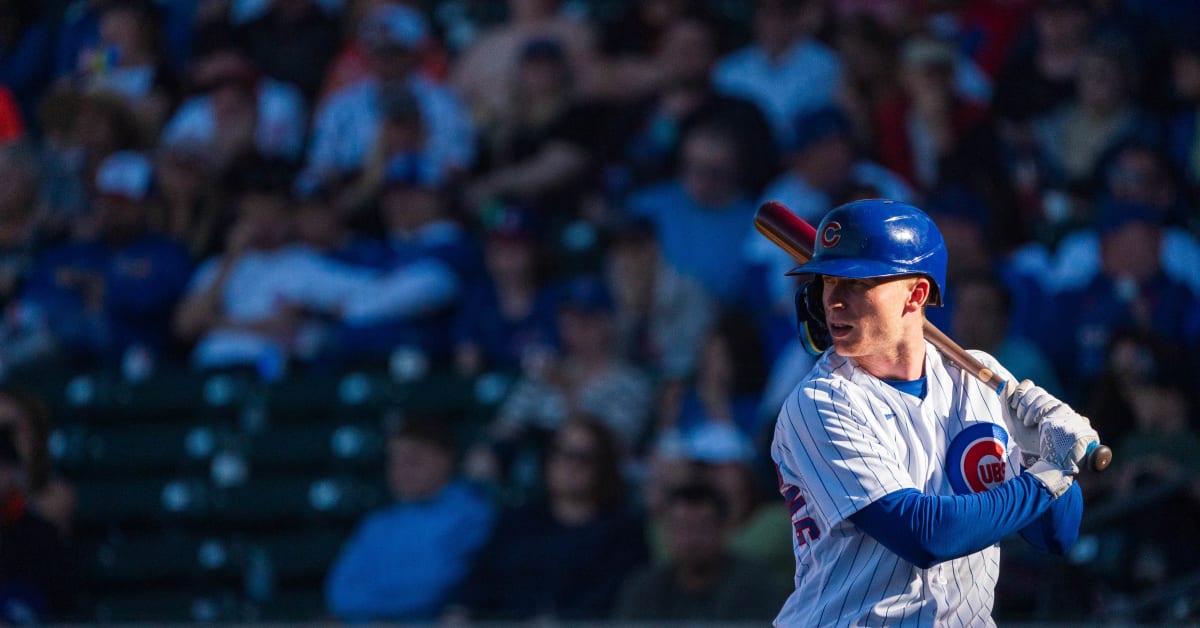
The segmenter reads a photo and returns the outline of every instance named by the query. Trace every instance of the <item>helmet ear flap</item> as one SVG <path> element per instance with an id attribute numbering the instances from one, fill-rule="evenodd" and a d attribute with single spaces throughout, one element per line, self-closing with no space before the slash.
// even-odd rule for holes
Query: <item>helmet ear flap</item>
<path id="1" fill-rule="evenodd" d="M 812 355 L 818 356 L 826 350 L 832 343 L 823 310 L 823 283 L 818 276 L 799 285 L 795 297 L 795 303 L 797 319 L 797 330 L 799 339 L 803 347 Z"/>

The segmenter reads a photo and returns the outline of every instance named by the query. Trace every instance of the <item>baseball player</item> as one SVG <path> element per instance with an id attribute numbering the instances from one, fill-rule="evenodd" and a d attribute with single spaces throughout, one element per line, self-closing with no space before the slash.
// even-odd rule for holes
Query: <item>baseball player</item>
<path id="1" fill-rule="evenodd" d="M 776 619 L 775 626 L 989 626 L 999 568 L 999 541 L 1015 532 L 1044 550 L 1062 554 L 1076 540 L 1083 500 L 1073 479 L 1089 448 L 1100 440 L 1087 420 L 1028 380 L 998 393 L 943 358 L 923 337 L 924 307 L 942 305 L 947 256 L 941 234 L 926 213 L 905 203 L 865 199 L 835 208 L 820 222 L 812 260 L 791 271 L 806 280 L 796 297 L 802 340 L 822 355 L 785 401 L 775 431 L 771 452 L 792 517 L 796 587 Z M 1012 376 L 988 354 L 971 352 L 1010 382 Z"/>

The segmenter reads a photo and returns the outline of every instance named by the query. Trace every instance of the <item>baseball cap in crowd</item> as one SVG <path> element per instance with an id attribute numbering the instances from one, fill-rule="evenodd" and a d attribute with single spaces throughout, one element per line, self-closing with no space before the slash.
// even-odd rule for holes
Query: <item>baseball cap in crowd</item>
<path id="1" fill-rule="evenodd" d="M 802 151 L 815 144 L 827 139 L 838 137 L 849 137 L 852 131 L 852 125 L 846 114 L 836 107 L 830 106 L 799 114 L 793 122 L 793 151 Z"/>
<path id="2" fill-rule="evenodd" d="M 518 57 L 521 62 L 530 61 L 547 61 L 560 62 L 565 60 L 566 56 L 564 47 L 559 41 L 549 38 L 535 38 L 526 42 L 522 48 Z"/>
<path id="3" fill-rule="evenodd" d="M 613 299 L 602 279 L 594 275 L 583 275 L 569 280 L 561 286 L 559 297 L 559 308 L 586 314 L 611 312 L 614 307 Z"/>
<path id="4" fill-rule="evenodd" d="M 153 171 L 150 160 L 140 152 L 132 151 L 120 151 L 110 155 L 103 160 L 98 167 L 95 181 L 97 193 L 106 196 L 112 196 L 137 201 L 145 200 L 150 195 Z"/>
<path id="5" fill-rule="evenodd" d="M 364 20 L 359 29 L 359 37 L 368 46 L 374 48 L 394 48 L 415 49 L 425 41 L 428 31 L 426 20 L 418 11 L 408 6 L 395 4 L 385 4 L 374 9 Z"/>
<path id="6" fill-rule="evenodd" d="M 1163 218 L 1162 212 L 1151 206 L 1143 203 L 1108 199 L 1101 202 L 1097 210 L 1095 223 L 1098 233 L 1103 236 L 1129 224 L 1140 223 L 1155 225 L 1161 225 Z"/>
<path id="7" fill-rule="evenodd" d="M 513 204 L 497 204 L 484 209 L 481 218 L 481 222 L 488 237 L 509 240 L 536 240 L 540 234 L 539 225 L 532 211 L 525 207 Z"/>
<path id="8" fill-rule="evenodd" d="M 615 244 L 634 244 L 654 241 L 657 237 L 657 227 L 653 220 L 646 216 L 637 214 L 623 214 L 612 222 L 609 229 L 610 241 Z"/>
<path id="9" fill-rule="evenodd" d="M 444 174 L 440 166 L 427 156 L 417 153 L 401 153 L 388 158 L 385 169 L 385 183 L 388 188 L 397 187 L 435 189 L 441 186 L 444 181 Z"/>
<path id="10" fill-rule="evenodd" d="M 687 430 L 682 434 L 681 453 L 684 458 L 694 461 L 715 464 L 752 461 L 754 457 L 754 448 L 749 439 L 733 424 L 705 421 Z"/>
<path id="11" fill-rule="evenodd" d="M 900 55 L 901 62 L 905 67 L 924 68 L 938 66 L 954 66 L 956 62 L 956 52 L 952 46 L 939 40 L 926 37 L 914 37 L 903 44 Z"/>
<path id="12" fill-rule="evenodd" d="M 719 464 L 736 462 L 747 463 L 754 461 L 755 452 L 752 442 L 732 424 L 705 421 L 684 429 L 673 428 L 664 432 L 656 444 L 656 454 L 665 458 L 712 464 Z"/>

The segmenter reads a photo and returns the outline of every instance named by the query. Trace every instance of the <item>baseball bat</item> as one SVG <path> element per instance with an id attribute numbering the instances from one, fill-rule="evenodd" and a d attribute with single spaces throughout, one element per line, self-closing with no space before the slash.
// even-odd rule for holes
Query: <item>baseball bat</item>
<path id="1" fill-rule="evenodd" d="M 801 263 L 807 262 L 812 257 L 816 234 L 815 228 L 778 201 L 767 201 L 757 210 L 754 220 L 755 226 L 758 231 Z M 923 330 L 924 336 L 950 361 L 999 393 L 1003 391 L 1008 382 L 969 353 L 926 319 Z M 1098 445 L 1089 450 L 1087 465 L 1092 471 L 1104 471 L 1111 462 L 1112 452 L 1108 446 Z"/>

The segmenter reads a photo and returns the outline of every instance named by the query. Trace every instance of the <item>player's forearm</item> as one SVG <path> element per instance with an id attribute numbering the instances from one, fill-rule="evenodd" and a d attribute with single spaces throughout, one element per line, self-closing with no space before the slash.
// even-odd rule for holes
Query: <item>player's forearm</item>
<path id="1" fill-rule="evenodd" d="M 1048 509 L 1054 500 L 1043 484 L 1031 476 L 1022 475 L 993 489 L 975 494 L 955 496 L 924 495 L 913 489 L 897 491 L 887 495 L 851 516 L 850 520 L 886 547 L 920 568 L 924 568 L 979 551 L 1020 530 L 1034 521 Z"/>

